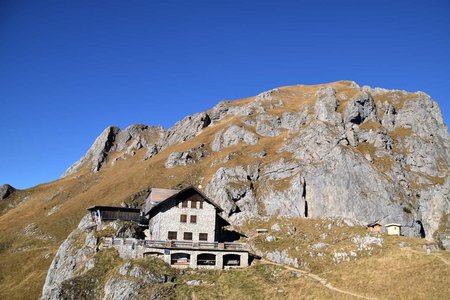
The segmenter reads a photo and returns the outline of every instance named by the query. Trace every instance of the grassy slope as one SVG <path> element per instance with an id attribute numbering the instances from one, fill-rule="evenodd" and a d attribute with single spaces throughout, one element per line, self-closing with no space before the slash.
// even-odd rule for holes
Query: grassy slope
<path id="1" fill-rule="evenodd" d="M 274 217 L 267 221 L 254 221 L 242 227 L 248 234 L 246 241 L 264 251 L 270 251 L 288 249 L 291 257 L 296 257 L 307 266 L 300 269 L 317 275 L 333 286 L 344 291 L 370 298 L 387 299 L 446 299 L 450 293 L 448 282 L 450 274 L 450 252 L 437 252 L 427 255 L 423 248 L 427 240 L 381 235 L 384 240 L 383 247 L 374 247 L 370 254 L 366 251 L 358 252 L 358 256 L 347 262 L 335 263 L 330 259 L 334 251 L 349 251 L 356 246 L 350 241 L 353 236 L 365 236 L 365 229 L 360 227 L 349 227 L 337 220 L 291 219 Z M 307 275 L 295 273 L 293 269 L 256 261 L 250 268 L 230 271 L 204 271 L 188 273 L 181 277 L 181 282 L 188 280 L 201 280 L 205 283 L 199 287 L 182 284 L 178 286 L 176 291 L 178 299 L 232 299 L 236 298 L 249 299 L 351 299 L 355 297 L 330 289 Z M 311 256 L 306 253 L 301 253 L 297 256 L 293 248 L 298 247 L 301 252 L 315 251 L 307 247 L 318 242 L 328 243 L 327 249 L 316 250 L 325 254 L 325 257 Z M 276 242 L 266 242 L 264 236 L 255 234 L 255 228 L 269 228 L 269 234 L 277 237 Z M 297 230 L 294 235 L 287 234 L 287 226 L 295 226 Z M 281 227 L 281 231 L 271 231 L 271 226 L 276 223 Z M 328 224 L 332 224 L 331 230 L 326 229 Z M 323 237 L 322 233 L 328 233 L 327 237 Z"/>
<path id="2" fill-rule="evenodd" d="M 21 192 L 29 196 L 15 208 L 10 208 L 0 216 L 0 299 L 38 298 L 47 270 L 59 245 L 78 223 L 86 208 L 94 204 L 118 204 L 134 193 L 149 187 L 173 187 L 181 183 L 188 184 L 201 184 L 205 185 L 220 165 L 211 166 L 211 164 L 231 152 L 237 152 L 235 158 L 225 164 L 227 166 L 248 163 L 255 159 L 249 153 L 265 150 L 269 153 L 263 160 L 268 161 L 277 159 L 286 155 L 274 152 L 284 140 L 286 133 L 274 138 L 262 138 L 260 142 L 253 146 L 234 146 L 213 154 L 198 164 L 170 169 L 163 168 L 164 163 L 171 152 L 186 150 L 203 143 L 208 146 L 216 132 L 231 123 L 240 124 L 238 118 L 231 117 L 213 126 L 208 127 L 199 135 L 191 140 L 168 148 L 149 160 L 143 162 L 144 150 L 139 151 L 136 156 L 122 161 L 117 161 L 114 167 L 108 166 L 98 173 L 92 174 L 84 170 L 66 178 L 40 185 Z M 268 111 L 274 113 L 303 110 L 307 106 L 312 110 L 316 90 L 323 85 L 313 86 L 298 86 L 281 88 L 277 97 L 281 97 L 285 104 L 285 108 L 276 108 Z M 338 90 L 338 97 L 345 92 L 350 100 L 355 91 L 349 87 L 349 82 L 332 83 Z M 250 98 L 228 103 L 228 105 L 242 105 L 254 99 Z M 30 224 L 34 224 L 34 230 L 25 234 L 23 229 Z M 60 208 L 52 214 L 48 215 L 54 207 Z M 341 101 L 342 106 L 347 101 Z"/>

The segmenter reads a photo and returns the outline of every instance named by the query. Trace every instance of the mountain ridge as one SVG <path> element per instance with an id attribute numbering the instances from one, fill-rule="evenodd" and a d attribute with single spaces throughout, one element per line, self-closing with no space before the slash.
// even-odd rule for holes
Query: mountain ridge
<path id="1" fill-rule="evenodd" d="M 287 164 L 297 161 L 307 165 L 324 159 L 331 152 L 342 161 L 364 158 L 357 164 L 367 168 L 358 175 L 362 177 L 372 169 L 376 169 L 379 182 L 386 174 L 382 168 L 396 167 L 399 182 L 407 182 L 403 168 L 414 168 L 414 175 L 421 173 L 427 175 L 417 177 L 423 182 L 433 183 L 442 182 L 446 195 L 448 188 L 448 169 L 449 145 L 448 130 L 443 122 L 438 105 L 424 92 L 411 93 L 400 90 L 388 90 L 380 88 L 361 87 L 352 81 L 339 81 L 334 83 L 311 86 L 300 85 L 283 87 L 270 90 L 253 97 L 235 101 L 223 101 L 209 110 L 186 117 L 167 130 L 160 128 L 159 138 L 154 138 L 152 143 L 142 143 L 140 134 L 128 135 L 127 143 L 131 144 L 124 154 L 115 154 L 121 156 L 135 154 L 134 150 L 143 148 L 147 151 L 144 159 L 149 159 L 170 146 L 192 140 L 206 128 L 221 126 L 225 122 L 231 122 L 222 130 L 217 130 L 212 140 L 181 152 L 172 151 L 164 166 L 171 168 L 197 163 L 213 153 L 240 144 L 257 147 L 262 139 L 276 139 L 284 134 L 286 139 L 277 153 Z M 248 189 L 251 184 L 242 178 L 236 182 L 243 185 L 244 193 L 225 187 L 229 182 L 220 182 L 209 188 L 207 180 L 202 182 L 210 196 L 217 196 L 217 191 L 222 189 L 221 204 L 227 208 L 231 216 L 236 209 L 242 212 L 237 223 L 241 222 L 245 214 L 252 216 L 260 215 L 254 190 Z M 392 208 L 380 210 L 373 214 L 367 210 L 378 208 L 372 206 L 364 208 L 366 218 L 358 218 L 356 213 L 340 213 L 347 208 L 347 204 L 336 209 L 334 216 L 342 216 L 362 222 L 384 219 L 392 213 Z M 412 220 L 402 212 L 411 211 L 417 203 L 412 204 L 408 200 L 390 221 L 403 221 L 417 233 L 424 231 L 421 215 Z M 126 147 L 111 146 L 106 142 L 100 152 L 96 142 L 86 155 L 97 153 L 101 154 L 94 159 L 93 171 L 97 171 L 106 164 L 109 153 Z M 383 192 L 386 199 L 385 207 L 395 200 L 400 206 L 405 194 L 396 196 L 396 187 Z M 317 150 L 302 137 L 291 137 L 301 131 L 321 145 Z M 433 232 L 438 226 L 436 221 L 428 220 L 425 225 L 427 237 L 431 238 Z M 440 142 L 438 154 L 427 142 L 425 148 L 417 143 L 426 139 L 432 143 Z M 222 173 L 235 172 L 233 176 L 249 177 L 248 171 L 227 169 Z M 280 208 L 271 201 L 263 200 L 265 206 L 272 207 L 266 213 L 270 215 Z M 312 217 L 329 216 L 323 204 Z M 300 216 L 305 216 L 305 204 L 294 206 Z M 336 145 L 351 148 L 351 152 L 334 150 Z M 298 195 L 306 193 L 297 184 L 293 184 Z M 292 203 L 287 196 L 271 196 L 281 198 L 280 202 Z M 406 155 L 401 151 L 419 151 L 418 155 Z M 405 196 L 409 197 L 414 193 L 408 185 Z M 384 182 L 377 185 L 378 193 L 388 183 Z M 330 168 L 349 168 L 349 166 L 337 165 Z M 444 171 L 440 172 L 436 162 L 440 163 Z M 300 181 L 305 185 L 305 176 L 300 176 Z M 71 174 L 72 165 L 64 175 Z M 358 188 L 363 192 L 370 187 Z M 349 157 L 355 153 L 363 155 Z M 356 185 L 365 185 L 358 181 Z M 433 141 L 433 134 L 438 135 Z M 238 202 L 246 208 L 239 207 Z M 405 140 L 408 145 L 401 144 Z M 306 130 L 300 128 L 306 125 Z M 278 162 L 278 168 L 283 169 Z"/>

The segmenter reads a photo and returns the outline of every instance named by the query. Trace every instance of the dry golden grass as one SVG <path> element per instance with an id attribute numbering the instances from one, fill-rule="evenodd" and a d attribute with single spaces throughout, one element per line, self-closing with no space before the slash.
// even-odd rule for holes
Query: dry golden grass
<path id="1" fill-rule="evenodd" d="M 450 253 L 441 251 L 427 255 L 423 248 L 428 242 L 422 239 L 381 235 L 384 240 L 382 248 L 374 247 L 370 254 L 359 252 L 357 257 L 347 262 L 336 263 L 331 260 L 318 257 L 312 257 L 306 253 L 298 256 L 300 262 L 307 263 L 307 267 L 301 268 L 320 276 L 337 288 L 371 298 L 386 299 L 445 299 L 450 293 L 450 285 L 448 285 L 448 279 L 450 275 Z M 299 253 L 294 248 L 315 252 L 307 246 L 319 242 L 328 243 L 328 249 L 319 251 L 328 256 L 334 252 L 350 251 L 355 246 L 350 239 L 355 236 L 365 236 L 366 232 L 365 228 L 359 227 L 338 226 L 334 220 L 294 219 L 273 217 L 267 221 L 255 220 L 244 225 L 242 229 L 249 233 L 249 242 L 257 246 L 261 251 L 289 250 L 290 257 L 296 257 Z M 265 242 L 265 235 L 258 235 L 254 232 L 256 228 L 268 228 L 270 234 L 276 236 L 277 240 L 273 242 Z M 286 234 L 286 226 L 295 226 L 298 230 L 294 236 Z M 270 231 L 271 226 L 276 223 L 281 226 L 281 232 Z M 315 297 L 321 299 L 327 298 L 326 294 L 320 294 Z M 328 233 L 326 237 L 320 236 L 324 233 Z M 333 224 L 330 230 L 328 224 Z"/>
<path id="2" fill-rule="evenodd" d="M 447 264 L 436 255 L 428 255 L 420 248 L 414 252 L 407 248 L 400 248 L 395 244 L 401 240 L 405 240 L 410 244 L 412 239 L 396 238 L 391 239 L 392 244 L 383 248 L 383 255 L 374 256 L 361 260 L 337 266 L 336 269 L 324 275 L 332 284 L 368 296 L 383 299 L 446 299 L 450 293 L 450 286 L 447 282 L 450 277 L 450 266 Z M 450 253 L 440 253 L 439 255 L 445 256 L 448 260 L 450 257 Z M 413 241 L 413 245 L 421 242 Z"/>
<path id="3" fill-rule="evenodd" d="M 225 271 L 205 271 L 185 276 L 182 280 L 201 280 L 207 283 L 203 285 L 195 287 L 184 285 L 177 286 L 176 293 L 176 299 L 247 299 L 251 300 L 256 299 L 322 299 L 326 298 L 339 299 L 350 299 L 345 295 L 331 291 L 316 281 L 306 276 L 296 275 L 291 271 L 281 267 L 256 263 L 256 264 L 248 268 Z"/>

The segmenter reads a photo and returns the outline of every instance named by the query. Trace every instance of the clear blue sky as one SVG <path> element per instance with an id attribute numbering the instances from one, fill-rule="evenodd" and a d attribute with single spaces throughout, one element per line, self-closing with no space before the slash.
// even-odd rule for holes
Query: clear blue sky
<path id="1" fill-rule="evenodd" d="M 9 183 L 21 189 L 56 179 L 68 167 L 82 156 L 102 130 L 109 125 L 124 127 L 136 123 L 169 127 L 186 115 L 208 109 L 221 100 L 241 98 L 283 85 L 324 83 L 344 79 L 353 80 L 360 84 L 413 91 L 422 90 L 430 94 L 441 105 L 447 125 L 450 119 L 450 1 L 344 1 L 233 1 L 33 1 L 1 0 L 0 5 L 0 96 L 1 106 L 0 183 Z"/>

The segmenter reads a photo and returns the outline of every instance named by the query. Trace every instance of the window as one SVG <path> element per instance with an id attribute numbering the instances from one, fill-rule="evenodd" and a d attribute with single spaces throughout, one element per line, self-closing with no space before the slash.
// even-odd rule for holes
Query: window
<path id="1" fill-rule="evenodd" d="M 191 215 L 190 218 L 190 223 L 197 223 L 197 216 L 195 215 Z"/>
<path id="2" fill-rule="evenodd" d="M 191 200 L 191 208 L 197 208 L 197 204 L 196 206 L 197 203 L 197 200 Z"/>
<path id="3" fill-rule="evenodd" d="M 182 203 L 182 208 L 187 208 L 188 206 L 188 200 L 183 200 Z"/>
<path id="4" fill-rule="evenodd" d="M 181 214 L 180 217 L 180 222 L 185 223 L 187 222 L 187 215 L 183 214 Z"/>
<path id="5" fill-rule="evenodd" d="M 184 232 L 184 237 L 183 235 L 184 240 L 192 240 L 192 232 Z"/>
<path id="6" fill-rule="evenodd" d="M 208 234 L 206 233 L 199 233 L 199 240 L 202 241 L 207 241 L 208 239 Z"/>
<path id="7" fill-rule="evenodd" d="M 169 231 L 168 234 L 168 240 L 176 240 L 177 238 L 177 232 L 173 231 Z"/>
<path id="8" fill-rule="evenodd" d="M 199 202 L 199 208 L 202 209 L 203 209 L 203 202 L 205 201 L 201 200 Z"/>

